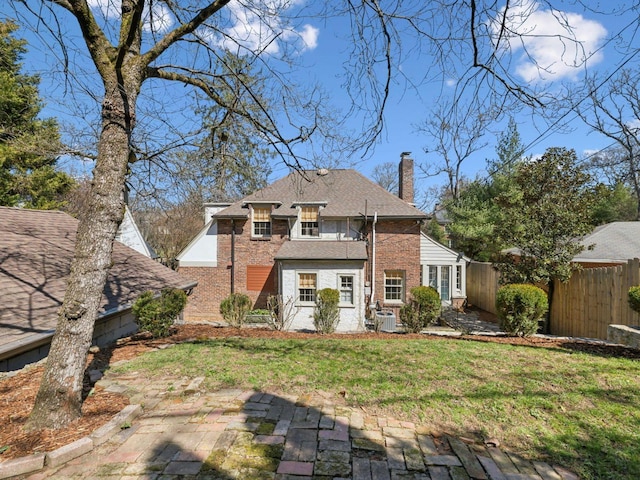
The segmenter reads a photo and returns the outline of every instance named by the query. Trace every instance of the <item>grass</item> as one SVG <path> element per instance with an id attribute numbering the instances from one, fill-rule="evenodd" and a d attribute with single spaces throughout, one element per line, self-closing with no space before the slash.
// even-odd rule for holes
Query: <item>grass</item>
<path id="1" fill-rule="evenodd" d="M 569 468 L 585 479 L 640 479 L 640 363 L 636 360 L 606 357 L 572 351 L 453 340 L 417 340 L 397 341 L 334 339 L 293 340 L 226 338 L 185 344 L 143 355 L 117 369 L 193 377 L 206 375 L 206 386 L 212 390 L 227 387 L 238 387 L 273 392 L 303 393 L 313 390 L 347 393 L 347 401 L 370 411 L 419 422 L 439 432 L 475 437 L 479 439 L 498 438 L 504 448 L 535 460 L 543 460 Z"/>

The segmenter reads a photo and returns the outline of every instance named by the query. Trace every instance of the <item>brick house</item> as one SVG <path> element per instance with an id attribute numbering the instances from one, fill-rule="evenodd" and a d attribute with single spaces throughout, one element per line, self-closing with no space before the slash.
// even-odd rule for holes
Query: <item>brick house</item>
<path id="1" fill-rule="evenodd" d="M 277 293 L 295 300 L 297 311 L 291 329 L 313 329 L 312 315 L 316 291 L 325 287 L 340 290 L 341 314 L 338 331 L 362 330 L 370 307 L 378 303 L 382 308 L 394 310 L 397 314 L 410 289 L 422 283 L 421 246 L 424 241 L 420 228 L 427 216 L 413 205 L 413 160 L 403 153 L 399 166 L 400 184 L 398 197 L 353 170 L 345 169 L 294 172 L 233 204 L 207 204 L 205 216 L 206 226 L 178 256 L 180 273 L 198 282 L 185 311 L 185 321 L 218 321 L 222 319 L 219 310 L 221 301 L 232 292 L 248 294 L 256 308 L 264 308 L 268 295 Z"/>

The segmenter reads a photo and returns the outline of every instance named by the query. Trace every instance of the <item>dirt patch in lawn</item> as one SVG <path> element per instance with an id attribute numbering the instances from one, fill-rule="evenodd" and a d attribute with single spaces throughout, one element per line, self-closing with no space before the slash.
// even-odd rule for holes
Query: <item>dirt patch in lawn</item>
<path id="1" fill-rule="evenodd" d="M 86 379 L 84 388 L 89 393 L 83 406 L 83 417 L 62 430 L 46 430 L 35 433 L 24 433 L 23 427 L 33 406 L 43 369 L 38 366 L 27 368 L 15 375 L 0 379 L 0 462 L 34 453 L 51 451 L 86 436 L 104 424 L 129 403 L 127 397 L 95 388 Z M 155 340 L 142 337 L 135 337 L 114 346 L 89 355 L 88 370 L 103 370 L 111 363 L 132 358 L 166 344 L 211 338 L 240 337 L 253 338 L 300 339 L 339 338 L 399 341 L 414 339 L 430 341 L 443 341 L 443 337 L 417 334 L 405 334 L 371 333 L 320 335 L 313 333 L 280 332 L 259 328 L 238 329 L 199 324 L 178 326 L 173 335 L 164 339 Z M 462 341 L 473 341 L 494 342 L 533 347 L 569 349 L 594 355 L 640 359 L 640 350 L 597 342 L 540 337 L 522 338 L 483 336 L 463 336 L 458 338 Z"/>

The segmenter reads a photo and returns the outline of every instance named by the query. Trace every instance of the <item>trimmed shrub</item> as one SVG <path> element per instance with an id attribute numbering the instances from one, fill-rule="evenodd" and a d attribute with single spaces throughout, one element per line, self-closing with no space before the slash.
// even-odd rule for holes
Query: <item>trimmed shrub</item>
<path id="1" fill-rule="evenodd" d="M 426 286 L 420 286 L 411 288 L 409 302 L 401 307 L 400 312 L 400 319 L 405 328 L 408 333 L 418 333 L 429 325 L 435 323 L 439 316 L 441 311 L 441 300 L 437 290 L 432 287 Z"/>
<path id="2" fill-rule="evenodd" d="M 628 303 L 631 309 L 636 312 L 640 313 L 640 286 L 631 286 L 628 291 Z"/>
<path id="3" fill-rule="evenodd" d="M 313 314 L 314 322 L 314 326 L 317 332 L 323 334 L 329 334 L 335 332 L 339 321 L 339 306 L 340 293 L 337 289 L 326 288 L 317 291 L 316 298 L 316 303 Z"/>
<path id="4" fill-rule="evenodd" d="M 423 328 L 431 324 L 434 324 L 440 315 L 442 306 L 440 295 L 435 288 L 428 286 L 418 286 L 410 289 L 411 301 L 416 307 Z"/>
<path id="5" fill-rule="evenodd" d="M 496 297 L 496 305 L 497 315 L 500 320 L 500 327 L 506 334 L 517 336 L 528 336 L 532 335 L 538 331 L 539 323 L 547 312 L 548 306 L 547 294 L 540 288 L 533 285 L 523 284 L 510 284 L 502 287 L 498 290 Z"/>
<path id="6" fill-rule="evenodd" d="M 185 307 L 187 300 L 187 296 L 185 292 L 179 289 L 162 289 L 160 296 L 155 296 L 152 291 L 147 291 L 143 293 L 137 298 L 132 307 L 132 312 L 136 318 L 136 322 L 140 330 L 148 332 L 155 338 L 165 337 L 169 335 L 171 327 L 177 317 Z"/>
<path id="7" fill-rule="evenodd" d="M 246 319 L 246 317 L 251 308 L 251 300 L 246 294 L 238 293 L 232 293 L 220 303 L 220 312 L 225 320 L 231 327 L 242 328 Z"/>

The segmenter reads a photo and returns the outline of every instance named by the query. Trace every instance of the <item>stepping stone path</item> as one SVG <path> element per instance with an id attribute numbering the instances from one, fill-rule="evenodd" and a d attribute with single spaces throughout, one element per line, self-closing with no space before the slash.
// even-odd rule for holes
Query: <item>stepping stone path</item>
<path id="1" fill-rule="evenodd" d="M 88 453 L 55 468 L 49 468 L 26 477 L 31 480 L 50 479 L 117 479 L 121 480 L 224 479 L 323 480 L 327 479 L 380 480 L 420 479 L 443 480 L 575 480 L 577 476 L 559 467 L 540 462 L 530 462 L 494 447 L 466 443 L 458 438 L 430 435 L 426 427 L 393 419 L 369 415 L 363 410 L 346 406 L 343 399 L 324 392 L 295 396 L 229 389 L 212 392 L 203 391 L 202 379 L 146 378 L 133 373 L 118 376 L 108 373 L 98 384 L 110 391 L 126 392 L 133 402 L 143 405 L 144 413 L 109 440 Z"/>

